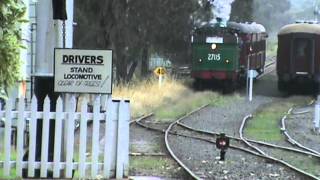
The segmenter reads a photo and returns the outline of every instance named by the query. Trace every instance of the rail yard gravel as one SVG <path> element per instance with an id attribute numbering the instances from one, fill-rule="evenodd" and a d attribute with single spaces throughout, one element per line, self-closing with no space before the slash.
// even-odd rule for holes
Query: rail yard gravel
<path id="1" fill-rule="evenodd" d="M 285 121 L 286 128 L 289 135 L 298 142 L 304 146 L 305 146 L 314 150 L 320 152 L 320 134 L 318 130 L 314 130 L 313 120 L 314 116 L 314 105 L 310 106 L 302 107 L 295 107 L 287 117 Z M 320 174 L 320 169 L 319 171 L 319 176 Z"/>
<path id="2" fill-rule="evenodd" d="M 269 162 L 261 158 L 238 151 L 229 149 L 227 153 L 226 160 L 223 164 L 217 160 L 219 157 L 219 152 L 214 144 L 210 144 L 196 140 L 186 139 L 188 138 L 170 136 L 170 143 L 173 150 L 179 158 L 183 160 L 190 169 L 201 169 L 201 171 L 205 170 L 204 179 L 302 179 L 298 174 L 281 165 Z M 277 100 L 277 98 L 273 98 L 261 96 L 256 96 L 252 103 L 248 103 L 246 99 L 242 98 L 224 107 L 208 107 L 192 115 L 183 121 L 186 124 L 198 129 L 209 131 L 222 132 L 232 136 L 239 136 L 239 128 L 243 117 L 256 111 L 260 106 Z"/>
<path id="3" fill-rule="evenodd" d="M 299 174 L 284 166 L 238 150 L 232 149 L 228 149 L 226 156 L 226 161 L 223 162 L 219 161 L 219 151 L 214 144 L 202 141 L 174 135 L 169 135 L 169 143 L 174 153 L 193 171 L 205 179 L 280 179 L 307 179 Z M 279 102 L 288 97 L 281 94 L 274 88 L 276 81 L 275 74 L 266 77 L 260 82 L 256 82 L 256 90 L 253 101 L 249 103 L 245 96 L 245 92 L 240 92 L 240 96 L 234 99 L 234 101 L 225 104 L 225 105 L 213 107 L 207 107 L 193 114 L 182 121 L 184 123 L 195 128 L 210 131 L 227 133 L 227 135 L 239 137 L 239 127 L 244 116 L 251 114 L 262 108 L 268 104 Z M 141 128 L 139 131 L 139 137 L 147 137 L 150 131 L 141 132 Z M 307 126 L 305 129 L 295 129 L 298 131 L 302 131 L 313 134 Z M 138 140 L 137 136 L 132 135 L 133 142 Z M 130 131 L 135 133 L 136 127 Z M 280 118 L 279 120 L 279 132 L 280 130 Z M 291 129 L 290 125 L 287 129 Z"/>

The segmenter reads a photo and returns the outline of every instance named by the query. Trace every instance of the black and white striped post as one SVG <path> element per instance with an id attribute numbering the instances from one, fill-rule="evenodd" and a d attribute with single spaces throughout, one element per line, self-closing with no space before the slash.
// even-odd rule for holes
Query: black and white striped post
<path id="1" fill-rule="evenodd" d="M 248 72 L 249 76 L 249 102 L 253 101 L 252 100 L 253 92 L 253 82 L 254 74 L 254 70 L 249 70 L 249 74 Z"/>

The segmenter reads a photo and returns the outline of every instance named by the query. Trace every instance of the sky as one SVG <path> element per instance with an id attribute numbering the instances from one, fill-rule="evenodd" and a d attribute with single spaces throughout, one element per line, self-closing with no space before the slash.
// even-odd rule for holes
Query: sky
<path id="1" fill-rule="evenodd" d="M 314 10 L 316 5 L 318 5 L 320 11 L 320 0 L 290 0 L 291 4 L 291 8 L 290 11 L 291 13 L 296 14 L 296 19 L 303 20 L 310 20 L 315 19 Z"/>
<path id="2" fill-rule="evenodd" d="M 309 7 L 313 5 L 316 1 L 317 0 L 290 0 L 292 6 L 291 9 L 294 10 L 300 10 L 306 8 L 304 7 Z"/>

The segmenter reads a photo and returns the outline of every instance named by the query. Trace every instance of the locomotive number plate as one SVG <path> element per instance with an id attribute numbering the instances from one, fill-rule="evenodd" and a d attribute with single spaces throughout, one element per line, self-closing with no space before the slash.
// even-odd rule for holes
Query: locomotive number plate
<path id="1" fill-rule="evenodd" d="M 220 61 L 221 59 L 221 54 L 217 54 L 209 53 L 208 55 L 208 59 L 207 57 L 208 61 Z"/>
<path id="2" fill-rule="evenodd" d="M 206 43 L 223 43 L 223 38 L 221 37 L 206 37 Z"/>

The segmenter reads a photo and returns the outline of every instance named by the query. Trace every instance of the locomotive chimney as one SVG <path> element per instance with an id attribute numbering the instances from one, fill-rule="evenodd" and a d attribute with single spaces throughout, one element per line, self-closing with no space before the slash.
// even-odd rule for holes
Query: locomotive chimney
<path id="1" fill-rule="evenodd" d="M 219 27 L 226 27 L 227 26 L 227 22 L 222 18 L 218 17 L 216 19 L 216 25 Z"/>

